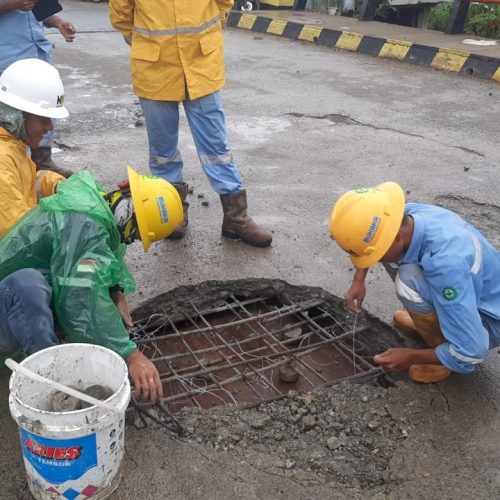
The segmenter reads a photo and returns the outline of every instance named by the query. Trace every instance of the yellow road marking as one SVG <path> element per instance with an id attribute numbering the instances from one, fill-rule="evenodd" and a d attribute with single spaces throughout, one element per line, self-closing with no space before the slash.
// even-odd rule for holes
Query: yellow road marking
<path id="1" fill-rule="evenodd" d="M 304 25 L 304 26 L 301 31 L 298 38 L 301 40 L 312 42 L 315 42 L 320 35 L 322 28 L 315 26 L 308 25 Z"/>
<path id="2" fill-rule="evenodd" d="M 287 24 L 287 21 L 282 19 L 273 19 L 267 29 L 267 33 L 269 33 L 281 36 L 282 35 Z"/>
<path id="3" fill-rule="evenodd" d="M 339 38 L 336 44 L 336 48 L 353 51 L 356 51 L 363 37 L 364 36 L 356 33 L 348 32 L 343 32 Z"/>
<path id="4" fill-rule="evenodd" d="M 465 62 L 469 56 L 469 53 L 450 49 L 440 49 L 434 58 L 431 64 L 431 67 L 450 71 L 459 72 L 462 68 Z"/>
<path id="5" fill-rule="evenodd" d="M 412 43 L 410 42 L 388 39 L 382 48 L 379 54 L 380 57 L 389 58 L 400 60 L 404 60 L 406 56 L 412 45 Z"/>
<path id="6" fill-rule="evenodd" d="M 257 18 L 257 16 L 248 14 L 243 14 L 240 19 L 238 23 L 238 28 L 241 28 L 251 30 Z"/>

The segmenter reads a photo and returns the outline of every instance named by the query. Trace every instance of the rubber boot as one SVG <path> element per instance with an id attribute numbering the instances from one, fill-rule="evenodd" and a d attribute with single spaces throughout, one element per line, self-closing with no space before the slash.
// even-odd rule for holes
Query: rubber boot
<path id="1" fill-rule="evenodd" d="M 53 171 L 61 175 L 66 178 L 71 176 L 74 172 L 72 170 L 60 167 L 52 160 L 51 153 L 51 147 L 40 147 L 38 148 L 31 149 L 31 160 L 36 164 L 37 171 L 42 170 L 48 170 Z"/>
<path id="2" fill-rule="evenodd" d="M 182 239 L 185 235 L 188 224 L 188 212 L 189 204 L 187 201 L 187 199 L 189 188 L 188 184 L 183 183 L 181 184 L 174 184 L 174 188 L 175 187 L 181 199 L 183 207 L 183 219 L 182 223 L 177 226 L 174 231 L 166 238 L 172 240 L 178 240 Z"/>
<path id="3" fill-rule="evenodd" d="M 405 310 L 398 310 L 393 313 L 393 322 L 396 327 L 400 330 L 407 333 L 414 334 L 418 334 L 418 330 L 416 328 L 412 318 L 409 313 Z"/>
<path id="4" fill-rule="evenodd" d="M 240 239 L 251 246 L 260 247 L 268 247 L 272 241 L 272 235 L 270 231 L 258 226 L 247 213 L 247 204 L 246 191 L 245 189 L 226 195 L 221 195 L 220 197 L 224 214 L 222 229 L 222 236 L 233 239 Z"/>
<path id="5" fill-rule="evenodd" d="M 423 313 L 409 312 L 409 315 L 413 321 L 415 328 L 427 344 L 431 347 L 435 347 L 445 342 L 445 340 L 442 334 L 437 316 L 435 312 L 427 313 Z M 451 374 L 451 370 L 442 365 L 412 365 L 409 369 L 408 374 L 411 380 L 422 383 L 435 383 L 447 379 Z"/>

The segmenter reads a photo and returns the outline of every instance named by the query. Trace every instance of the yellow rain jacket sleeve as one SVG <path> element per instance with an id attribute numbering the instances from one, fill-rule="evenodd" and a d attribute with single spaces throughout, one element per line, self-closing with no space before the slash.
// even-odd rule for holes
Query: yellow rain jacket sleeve
<path id="1" fill-rule="evenodd" d="M 4 129 L 0 127 L 0 237 L 27 212 L 37 204 L 37 192 L 36 187 L 38 187 L 40 197 L 47 196 L 54 194 L 57 184 L 65 178 L 53 172 L 41 172 L 37 173 L 35 165 L 29 157 L 26 151 L 26 145 L 20 140 L 15 138 Z M 35 185 L 38 177 L 38 186 Z"/>
<path id="2" fill-rule="evenodd" d="M 232 6 L 234 0 L 109 0 L 109 12 L 111 24 L 126 37 L 132 35 L 130 52 L 132 77 L 135 94 L 145 99 L 167 101 L 182 101 L 186 99 L 186 88 L 189 98 L 195 99 L 208 95 L 222 88 L 225 82 L 223 51 L 222 21 Z"/>

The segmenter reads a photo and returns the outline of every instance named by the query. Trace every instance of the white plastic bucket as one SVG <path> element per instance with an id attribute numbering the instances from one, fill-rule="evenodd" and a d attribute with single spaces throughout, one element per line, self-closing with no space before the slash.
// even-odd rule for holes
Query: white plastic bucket
<path id="1" fill-rule="evenodd" d="M 54 388 L 16 373 L 12 374 L 9 385 L 10 390 L 9 403 L 10 411 L 19 428 L 22 451 L 30 490 L 34 497 L 41 500 L 59 498 L 71 500 L 91 497 L 96 500 L 106 498 L 115 490 L 121 479 L 124 448 L 125 414 L 130 398 L 130 389 L 127 367 L 123 359 L 112 351 L 103 347 L 89 344 L 65 344 L 40 351 L 27 358 L 20 364 L 43 376 L 80 390 L 97 384 L 110 388 L 114 393 L 105 401 L 119 409 L 119 413 L 92 406 L 88 408 L 67 412 L 49 411 Z"/>

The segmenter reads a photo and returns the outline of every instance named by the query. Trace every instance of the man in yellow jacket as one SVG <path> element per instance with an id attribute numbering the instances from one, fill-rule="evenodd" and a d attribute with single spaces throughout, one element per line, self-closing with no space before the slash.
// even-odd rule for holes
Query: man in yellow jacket
<path id="1" fill-rule="evenodd" d="M 258 226 L 247 214 L 247 201 L 242 179 L 227 143 L 225 120 L 219 92 L 225 82 L 224 69 L 222 24 L 233 4 L 233 0 L 146 0 L 139 2 L 132 0 L 110 0 L 109 7 L 111 23 L 124 37 L 131 46 L 131 63 L 134 91 L 139 97 L 148 132 L 150 159 L 150 168 L 152 173 L 174 184 L 184 202 L 185 220 L 170 237 L 176 239 L 183 238 L 187 224 L 187 201 L 188 187 L 183 181 L 182 171 L 183 163 L 178 149 L 179 101 L 183 104 L 201 164 L 214 190 L 220 195 L 224 216 L 221 235 L 235 239 L 240 239 L 253 246 L 265 247 L 271 245 L 272 235 L 269 231 Z"/>
<path id="2" fill-rule="evenodd" d="M 53 129 L 51 118 L 64 118 L 69 114 L 63 105 L 64 89 L 58 71 L 48 63 L 37 59 L 25 59 L 14 62 L 0 75 L 0 237 L 27 212 L 37 204 L 38 198 L 54 194 L 57 184 L 65 178 L 52 171 L 36 171 L 35 164 L 28 155 L 25 147 L 36 148 L 44 135 Z"/>

